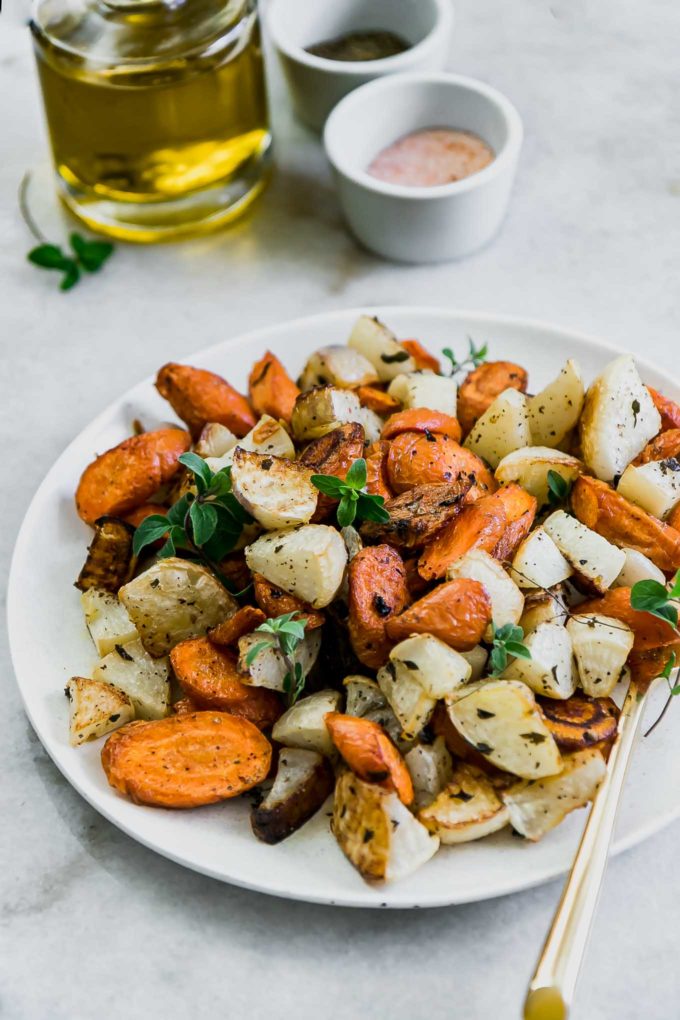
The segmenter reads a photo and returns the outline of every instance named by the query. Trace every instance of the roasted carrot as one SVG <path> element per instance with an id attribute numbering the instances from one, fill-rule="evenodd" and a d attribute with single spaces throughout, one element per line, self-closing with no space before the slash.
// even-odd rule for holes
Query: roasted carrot
<path id="1" fill-rule="evenodd" d="M 464 434 L 470 432 L 476 422 L 489 407 L 500 393 L 509 388 L 517 389 L 522 392 L 526 391 L 528 380 L 527 372 L 520 366 L 506 361 L 484 362 L 469 373 L 459 388 L 457 407 L 458 417 Z"/>
<path id="2" fill-rule="evenodd" d="M 627 587 L 618 587 L 609 590 L 604 596 L 581 603 L 578 607 L 578 614 L 595 613 L 612 617 L 629 626 L 634 632 L 633 652 L 644 653 L 657 649 L 672 646 L 680 640 L 670 624 L 646 612 L 633 609 L 630 601 L 631 589 Z"/>
<path id="3" fill-rule="evenodd" d="M 359 398 L 361 405 L 375 412 L 380 415 L 389 415 L 396 411 L 401 407 L 400 402 L 386 392 L 375 386 L 365 385 L 357 388 L 356 393 Z"/>
<path id="4" fill-rule="evenodd" d="M 364 456 L 364 429 L 360 423 L 346 423 L 319 438 L 313 440 L 306 446 L 299 459 L 300 464 L 316 473 L 333 475 L 344 480 L 350 467 L 355 460 Z M 311 519 L 314 524 L 324 520 L 335 512 L 338 501 L 322 493 L 318 494 L 316 511 Z"/>
<path id="5" fill-rule="evenodd" d="M 421 576 L 428 580 L 433 580 L 444 576 L 448 566 L 474 548 L 480 549 L 493 554 L 502 539 L 508 523 L 505 501 L 507 497 L 499 498 L 498 492 L 482 497 L 475 502 L 465 507 L 457 517 L 443 528 L 425 548 L 420 558 L 419 569 Z"/>
<path id="6" fill-rule="evenodd" d="M 672 429 L 680 428 L 680 405 L 651 387 L 647 388 L 658 411 L 661 416 L 661 431 Z"/>
<path id="7" fill-rule="evenodd" d="M 537 507 L 537 500 L 517 484 L 513 483 L 502 487 L 495 493 L 495 498 L 502 502 L 506 513 L 506 526 L 499 541 L 492 551 L 493 556 L 502 561 L 510 559 L 518 545 L 528 534 L 531 529 L 536 515 Z"/>
<path id="8" fill-rule="evenodd" d="M 239 608 L 221 623 L 208 631 L 208 638 L 214 644 L 227 647 L 236 644 L 241 637 L 249 633 L 266 620 L 266 615 L 260 608 L 246 605 Z"/>
<path id="9" fill-rule="evenodd" d="M 407 805 L 413 801 L 414 791 L 411 776 L 400 752 L 379 724 L 368 719 L 332 712 L 325 715 L 325 722 L 333 743 L 348 766 L 359 778 L 396 792 L 402 802 Z"/>
<path id="10" fill-rule="evenodd" d="M 168 401 L 179 416 L 186 424 L 194 440 L 198 439 L 203 428 L 209 421 L 223 424 L 239 437 L 243 436 L 255 425 L 256 420 L 248 401 L 220 376 L 209 371 L 175 363 L 168 363 L 160 369 L 156 379 L 156 387 L 161 395 Z"/>
<path id="11" fill-rule="evenodd" d="M 413 634 L 430 633 L 459 651 L 468 651 L 479 643 L 491 618 L 491 601 L 484 587 L 480 582 L 466 578 L 458 578 L 439 585 L 400 614 L 389 619 L 386 625 L 387 637 L 396 643 Z"/>
<path id="12" fill-rule="evenodd" d="M 193 713 L 200 710 L 200 707 L 191 699 L 187 697 L 183 697 L 172 704 L 172 709 L 174 713 L 180 715 Z"/>
<path id="13" fill-rule="evenodd" d="M 383 542 L 405 549 L 418 549 L 432 539 L 435 534 L 461 511 L 464 498 L 470 487 L 470 479 L 466 477 L 451 483 L 418 486 L 385 502 L 385 509 L 389 514 L 389 519 L 386 523 L 366 522 L 361 527 L 362 538 L 370 542 Z"/>
<path id="14" fill-rule="evenodd" d="M 386 501 L 393 496 L 387 473 L 387 457 L 389 452 L 390 444 L 384 441 L 379 441 L 372 444 L 365 453 L 367 472 L 367 478 L 366 489 L 369 494 L 382 496 Z"/>
<path id="15" fill-rule="evenodd" d="M 189 698 L 202 708 L 227 712 L 249 720 L 261 730 L 272 725 L 281 714 L 283 709 L 277 693 L 262 687 L 250 686 L 243 682 L 244 676 L 238 671 L 236 654 L 226 648 L 218 647 L 207 638 L 201 637 L 182 641 L 171 650 L 170 659 L 173 670 L 182 689 Z"/>
<path id="16" fill-rule="evenodd" d="M 123 516 L 124 521 L 136 528 L 146 520 L 149 516 L 156 515 L 166 515 L 168 508 L 159 504 L 145 503 Z"/>
<path id="17" fill-rule="evenodd" d="M 391 415 L 383 427 L 381 438 L 387 440 L 406 432 L 428 433 L 447 436 L 457 442 L 461 439 L 461 430 L 458 420 L 454 417 L 444 413 L 423 408 L 410 408 Z"/>
<path id="18" fill-rule="evenodd" d="M 628 664 L 631 673 L 631 677 L 642 690 L 646 689 L 653 680 L 661 676 L 671 656 L 675 656 L 675 665 L 680 664 L 680 637 L 674 643 L 644 651 L 637 651 L 633 649 L 628 658 Z"/>
<path id="19" fill-rule="evenodd" d="M 351 561 L 348 574 L 349 592 L 349 634 L 352 647 L 358 659 L 371 669 L 378 669 L 385 663 L 392 643 L 386 635 L 386 624 L 393 615 L 401 612 L 407 604 L 409 598 L 403 562 L 397 551 L 386 544 L 363 548 Z"/>
<path id="20" fill-rule="evenodd" d="M 110 785 L 137 803 L 170 808 L 190 808 L 209 804 L 237 796 L 257 785 L 266 777 L 270 767 L 272 747 L 262 733 L 248 720 L 222 712 L 202 711 L 188 714 L 178 714 L 150 722 L 132 722 L 115 731 L 107 740 L 102 751 L 102 764 Z"/>
<path id="21" fill-rule="evenodd" d="M 392 439 L 387 458 L 387 473 L 390 486 L 396 493 L 404 492 L 419 485 L 455 482 L 463 478 L 469 479 L 473 485 L 478 484 L 493 491 L 495 483 L 491 472 L 477 456 L 447 436 L 433 433 L 404 432 Z"/>
<path id="22" fill-rule="evenodd" d="M 418 370 L 429 370 L 439 374 L 441 368 L 439 360 L 429 352 L 419 340 L 415 339 L 407 339 L 400 342 L 414 360 Z"/>
<path id="23" fill-rule="evenodd" d="M 564 700 L 542 697 L 536 698 L 546 723 L 560 749 L 567 751 L 575 751 L 601 744 L 609 743 L 617 733 L 618 710 L 616 704 L 609 698 L 593 698 L 579 692 Z"/>
<path id="24" fill-rule="evenodd" d="M 637 550 L 653 561 L 658 568 L 667 573 L 680 569 L 680 532 L 670 525 L 664 523 L 630 502 L 602 481 L 591 477 L 580 476 L 574 485 L 571 495 L 571 507 L 576 517 L 585 525 L 615 544 Z"/>
<path id="25" fill-rule="evenodd" d="M 179 428 L 165 428 L 130 437 L 98 457 L 83 472 L 76 493 L 76 506 L 78 514 L 86 523 L 93 524 L 101 516 L 121 516 L 146 503 L 162 484 L 170 480 L 180 467 L 179 457 L 190 448 L 190 435 Z"/>
<path id="26" fill-rule="evenodd" d="M 300 389 L 290 377 L 280 360 L 268 350 L 263 357 L 254 364 L 249 377 L 249 395 L 251 406 L 258 415 L 269 415 L 274 418 L 289 421 Z"/>
<path id="27" fill-rule="evenodd" d="M 652 440 L 635 459 L 632 464 L 639 465 L 653 461 L 657 461 L 680 457 L 680 428 L 672 428 L 661 433 Z"/>
<path id="28" fill-rule="evenodd" d="M 275 585 L 259 573 L 253 573 L 252 577 L 254 597 L 259 607 L 264 613 L 266 617 L 273 618 L 292 612 L 297 612 L 301 618 L 305 619 L 307 630 L 315 629 L 323 625 L 325 618 L 323 613 L 314 609 L 306 603 Z"/>

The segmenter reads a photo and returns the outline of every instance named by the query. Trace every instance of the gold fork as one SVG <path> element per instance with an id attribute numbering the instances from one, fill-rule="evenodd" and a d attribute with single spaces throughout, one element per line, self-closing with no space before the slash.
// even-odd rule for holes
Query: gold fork
<path id="1" fill-rule="evenodd" d="M 619 719 L 617 736 L 609 758 L 607 772 L 596 795 L 571 869 L 530 985 L 524 1007 L 524 1020 L 567 1020 L 579 972 L 584 955 L 606 867 L 609 848 L 626 775 L 639 732 L 649 692 L 656 686 L 656 681 L 644 688 L 632 680 Z"/>

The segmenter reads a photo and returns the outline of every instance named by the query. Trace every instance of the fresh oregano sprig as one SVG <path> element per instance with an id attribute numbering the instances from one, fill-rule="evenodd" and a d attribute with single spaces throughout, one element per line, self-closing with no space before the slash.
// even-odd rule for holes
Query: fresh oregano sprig
<path id="1" fill-rule="evenodd" d="M 215 473 L 203 459 L 194 453 L 185 453 L 178 459 L 193 475 L 197 494 L 187 493 L 172 506 L 166 515 L 154 514 L 145 519 L 136 530 L 133 539 L 133 550 L 136 557 L 147 546 L 165 537 L 165 541 L 157 556 L 162 558 L 173 556 L 179 551 L 185 551 L 201 560 L 225 583 L 217 565 L 237 544 L 244 526 L 252 522 L 252 518 L 237 501 L 231 490 L 231 467 L 226 467 Z"/>
<path id="2" fill-rule="evenodd" d="M 289 705 L 293 705 L 304 689 L 305 679 L 301 662 L 295 660 L 295 652 L 299 644 L 305 639 L 306 618 L 296 619 L 298 615 L 296 611 L 274 618 L 270 618 L 256 628 L 253 633 L 263 634 L 263 639 L 249 649 L 245 660 L 246 666 L 250 667 L 259 654 L 266 649 L 273 648 L 280 652 L 287 670 L 283 680 L 283 690 L 288 696 Z"/>
<path id="3" fill-rule="evenodd" d="M 510 658 L 532 659 L 530 651 L 523 642 L 524 632 L 521 626 L 509 623 L 499 627 L 493 626 L 492 648 L 490 654 L 490 676 L 498 676 L 506 669 Z"/>
<path id="4" fill-rule="evenodd" d="M 568 499 L 573 485 L 572 481 L 566 479 L 555 470 L 549 469 L 547 474 L 548 494 L 548 501 L 551 507 L 561 506 L 566 503 Z"/>
<path id="5" fill-rule="evenodd" d="M 311 476 L 311 482 L 320 492 L 339 501 L 336 513 L 337 522 L 340 527 L 346 527 L 352 524 L 355 519 L 385 523 L 390 520 L 388 511 L 384 509 L 384 501 L 383 497 L 366 493 L 367 469 L 365 459 L 361 458 L 353 461 L 344 480 L 333 475 L 316 474 Z"/>
<path id="6" fill-rule="evenodd" d="M 680 569 L 675 575 L 669 587 L 650 579 L 639 581 L 631 587 L 630 602 L 633 609 L 647 613 L 669 624 L 679 636 L 678 623 L 678 608 L 671 601 L 680 598 Z M 658 677 L 666 680 L 669 692 L 668 698 L 658 718 L 644 735 L 648 736 L 663 719 L 674 697 L 680 696 L 680 684 L 673 685 L 670 680 L 671 674 L 676 665 L 676 654 L 672 651 Z"/>
<path id="7" fill-rule="evenodd" d="M 449 375 L 452 376 L 466 369 L 475 368 L 479 367 L 486 359 L 488 355 L 488 344 L 486 343 L 477 349 L 472 338 L 468 336 L 468 342 L 469 348 L 467 357 L 459 362 L 451 348 L 444 348 L 441 353 L 450 361 L 450 370 Z"/>
<path id="8" fill-rule="evenodd" d="M 112 243 L 105 241 L 88 239 L 73 231 L 69 237 L 70 251 L 65 251 L 59 246 L 49 241 L 38 228 L 28 207 L 27 191 L 30 180 L 30 172 L 24 176 L 19 189 L 19 206 L 23 219 L 31 233 L 39 243 L 28 252 L 27 259 L 39 268 L 60 272 L 62 276 L 59 286 L 62 291 L 67 291 L 77 284 L 81 277 L 81 272 L 92 273 L 99 271 L 115 249 Z"/>

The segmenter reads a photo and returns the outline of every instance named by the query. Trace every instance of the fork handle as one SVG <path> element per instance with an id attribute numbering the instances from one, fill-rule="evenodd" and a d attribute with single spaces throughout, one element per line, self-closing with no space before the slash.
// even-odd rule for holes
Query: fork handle
<path id="1" fill-rule="evenodd" d="M 607 862 L 609 847 L 627 771 L 643 717 L 647 692 L 641 692 L 633 680 L 630 684 L 619 720 L 617 737 L 610 755 L 607 771 L 595 798 L 570 872 L 529 988 L 524 1007 L 524 1020 L 567 1020 L 597 903 Z"/>

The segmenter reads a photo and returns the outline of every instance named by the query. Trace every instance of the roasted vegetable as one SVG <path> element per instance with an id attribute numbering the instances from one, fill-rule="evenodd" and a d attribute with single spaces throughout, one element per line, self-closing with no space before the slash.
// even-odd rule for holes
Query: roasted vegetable
<path id="1" fill-rule="evenodd" d="M 465 446 L 487 462 L 493 469 L 497 468 L 500 462 L 513 451 L 530 446 L 531 438 L 527 400 L 524 394 L 515 389 L 505 389 L 493 402 L 476 423 L 465 440 Z"/>
<path id="2" fill-rule="evenodd" d="M 558 622 L 562 624 L 566 623 L 568 612 L 564 585 L 558 584 L 548 589 L 535 592 L 526 592 L 524 611 L 520 620 L 520 625 L 526 634 L 535 629 L 542 622 Z"/>
<path id="3" fill-rule="evenodd" d="M 680 532 L 661 522 L 641 508 L 635 506 L 603 482 L 587 477 L 580 477 L 571 492 L 571 503 L 574 514 L 582 523 L 614 544 L 638 551 L 648 558 L 662 571 L 671 572 L 680 568 Z"/>
<path id="4" fill-rule="evenodd" d="M 661 418 L 639 376 L 632 356 L 624 355 L 610 362 L 602 374 L 588 389 L 580 422 L 580 436 L 584 461 L 598 478 L 609 481 L 620 475 L 628 464 L 640 453 L 647 443 L 660 430 Z"/>
<path id="5" fill-rule="evenodd" d="M 662 431 L 648 443 L 632 463 L 636 465 L 646 464 L 650 462 L 666 460 L 670 458 L 674 459 L 680 457 L 680 428 L 674 427 L 666 431 Z"/>
<path id="6" fill-rule="evenodd" d="M 119 519 L 111 517 L 103 517 L 94 522 L 95 534 L 89 546 L 86 561 L 74 585 L 83 592 L 94 588 L 114 593 L 131 577 L 135 561 L 132 549 L 134 527 Z"/>
<path id="7" fill-rule="evenodd" d="M 508 623 L 517 624 L 522 614 L 524 603 L 524 597 L 518 586 L 497 560 L 488 553 L 478 549 L 473 549 L 460 559 L 456 561 L 448 568 L 447 579 L 452 580 L 463 578 L 473 580 L 481 584 L 491 603 L 491 621 L 483 637 L 490 642 L 493 637 L 493 629 L 501 627 Z"/>
<path id="8" fill-rule="evenodd" d="M 574 572 L 583 578 L 596 592 L 603 593 L 614 583 L 623 566 L 625 557 L 621 550 L 617 548 L 596 532 L 590 529 L 575 518 L 561 510 L 553 513 L 543 523 L 544 529 L 573 568 Z"/>
<path id="9" fill-rule="evenodd" d="M 478 580 L 466 578 L 457 578 L 439 585 L 400 614 L 389 619 L 386 624 L 386 634 L 391 641 L 401 640 L 412 634 L 431 634 L 458 651 L 468 651 L 478 644 L 491 620 L 492 602 L 490 595 Z"/>
<path id="10" fill-rule="evenodd" d="M 568 359 L 557 378 L 535 396 L 529 398 L 528 405 L 532 443 L 551 448 L 559 447 L 570 432 L 577 424 L 582 411 L 585 393 L 579 365 L 572 359 Z"/>
<path id="11" fill-rule="evenodd" d="M 457 404 L 457 384 L 452 378 L 435 374 L 429 371 L 415 371 L 411 373 L 397 375 L 389 385 L 388 393 L 399 401 L 406 408 L 426 408 L 455 416 Z M 461 439 L 461 431 L 459 426 L 456 438 Z"/>
<path id="12" fill-rule="evenodd" d="M 630 627 L 615 618 L 594 614 L 579 614 L 572 617 L 567 624 L 567 630 L 572 640 L 573 650 L 577 665 L 580 684 L 586 694 L 596 697 L 609 696 L 620 679 L 634 640 L 633 632 Z"/>
<path id="13" fill-rule="evenodd" d="M 623 567 L 616 579 L 615 586 L 631 587 L 639 581 L 644 580 L 654 580 L 661 584 L 665 584 L 666 580 L 664 573 L 646 556 L 637 550 L 628 548 L 624 548 L 625 559 Z"/>
<path id="14" fill-rule="evenodd" d="M 639 465 L 629 465 L 622 475 L 617 488 L 618 493 L 628 500 L 659 519 L 666 518 L 680 501 L 680 462 L 673 457 L 665 460 L 652 461 Z"/>
<path id="15" fill-rule="evenodd" d="M 646 388 L 661 418 L 661 430 L 666 431 L 670 429 L 680 428 L 680 405 L 651 387 Z"/>
<path id="16" fill-rule="evenodd" d="M 212 643 L 221 646 L 227 647 L 236 645 L 240 637 L 249 633 L 265 621 L 266 615 L 260 608 L 245 605 L 233 612 L 222 622 L 208 631 L 208 637 Z"/>
<path id="17" fill-rule="evenodd" d="M 128 696 L 133 704 L 137 718 L 144 719 L 160 719 L 167 715 L 169 709 L 170 697 L 169 664 L 167 658 L 151 658 L 140 641 L 134 641 L 123 646 L 118 644 L 113 651 L 103 657 L 93 670 L 93 679 L 115 686 Z"/>
<path id="18" fill-rule="evenodd" d="M 679 640 L 671 624 L 646 612 L 633 609 L 630 602 L 631 592 L 630 588 L 618 587 L 607 592 L 604 596 L 581 603 L 578 608 L 579 614 L 596 614 L 614 618 L 631 629 L 634 635 L 634 643 L 633 648 L 635 652 L 644 652 L 672 646 Z"/>
<path id="19" fill-rule="evenodd" d="M 393 642 L 387 635 L 386 628 L 388 621 L 400 613 L 408 603 L 409 595 L 406 583 L 404 566 L 399 553 L 388 545 L 380 545 L 365 548 L 354 557 L 349 566 L 349 596 L 348 600 L 349 616 L 348 622 L 350 639 L 354 652 L 361 663 L 376 670 L 385 663 Z"/>
<path id="20" fill-rule="evenodd" d="M 357 459 L 363 457 L 364 445 L 364 428 L 359 422 L 351 422 L 342 425 L 323 436 L 310 442 L 300 456 L 298 463 L 311 472 L 317 474 L 333 475 L 344 480 L 351 465 Z M 314 523 L 325 519 L 334 512 L 338 501 L 317 491 L 317 507 L 312 519 Z"/>
<path id="21" fill-rule="evenodd" d="M 359 386 L 356 391 L 362 407 L 370 410 L 380 415 L 390 415 L 400 408 L 400 402 L 384 390 L 374 386 Z"/>
<path id="22" fill-rule="evenodd" d="M 256 602 L 266 617 L 275 618 L 295 611 L 300 618 L 304 618 L 306 630 L 311 630 L 324 625 L 324 614 L 311 608 L 309 604 L 290 594 L 266 579 L 262 574 L 252 573 L 253 592 Z"/>
<path id="23" fill-rule="evenodd" d="M 404 756 L 404 760 L 411 776 L 414 790 L 414 806 L 417 810 L 431 804 L 443 788 L 450 780 L 452 776 L 452 762 L 451 755 L 442 736 L 438 736 L 431 744 L 418 744 L 411 748 Z"/>
<path id="24" fill-rule="evenodd" d="M 442 845 L 451 845 L 480 839 L 501 829 L 508 824 L 509 814 L 488 776 L 481 770 L 470 764 L 460 763 L 456 767 L 450 780 L 432 803 L 418 812 L 418 817 L 428 830 L 439 837 Z"/>
<path id="25" fill-rule="evenodd" d="M 175 646 L 170 654 L 170 661 L 176 678 L 185 694 L 200 708 L 227 712 L 247 719 L 260 729 L 268 729 L 282 713 L 283 707 L 277 695 L 262 687 L 248 686 L 248 676 L 239 670 L 235 653 L 228 649 L 216 647 L 207 637 L 187 639 Z"/>
<path id="26" fill-rule="evenodd" d="M 462 656 L 430 634 L 414 635 L 402 641 L 392 649 L 388 663 L 378 673 L 378 683 L 389 704 L 402 726 L 404 739 L 412 739 L 418 735 L 431 717 L 437 701 L 451 694 L 469 679 L 471 668 L 469 664 Z"/>
<path id="27" fill-rule="evenodd" d="M 399 749 L 404 752 L 411 748 L 413 742 L 409 739 L 404 739 L 401 725 L 376 681 L 370 678 L 357 674 L 350 674 L 344 678 L 343 682 L 346 698 L 345 714 L 367 719 L 377 723 L 384 730 Z"/>
<path id="28" fill-rule="evenodd" d="M 388 441 L 403 433 L 416 432 L 425 435 L 439 435 L 446 436 L 458 442 L 461 437 L 461 427 L 455 416 L 456 415 L 425 407 L 414 406 L 390 415 L 382 430 L 382 438 Z"/>
<path id="29" fill-rule="evenodd" d="M 361 315 L 355 324 L 348 340 L 348 346 L 363 355 L 374 367 L 381 381 L 387 382 L 400 374 L 413 371 L 416 366 L 408 351 L 399 343 L 393 333 L 376 318 Z"/>
<path id="30" fill-rule="evenodd" d="M 75 499 L 78 514 L 87 523 L 93 526 L 100 517 L 111 516 L 118 517 L 148 501 L 164 483 L 169 482 L 180 468 L 179 457 L 190 448 L 189 434 L 179 428 L 163 428 L 154 432 L 142 433 L 127 439 L 98 457 L 84 471 L 77 487 Z"/>
<path id="31" fill-rule="evenodd" d="M 498 679 L 467 685 L 447 698 L 448 713 L 454 726 L 471 745 L 486 759 L 499 768 L 523 778 L 534 779 L 556 774 L 562 770 L 562 760 L 556 744 L 535 701 L 532 691 L 522 682 L 516 680 Z"/>
<path id="32" fill-rule="evenodd" d="M 606 745 L 614 739 L 617 731 L 618 710 L 612 699 L 603 697 L 593 698 L 578 692 L 562 702 L 551 698 L 537 698 L 547 726 L 560 749 L 566 751 L 574 751 L 598 745 Z"/>
<path id="33" fill-rule="evenodd" d="M 500 484 L 505 485 L 514 482 L 519 484 L 522 488 L 535 497 L 539 508 L 548 504 L 550 495 L 548 476 L 551 472 L 558 475 L 570 486 L 583 470 L 583 466 L 579 460 L 558 450 L 540 446 L 529 446 L 512 452 L 503 458 L 496 468 L 495 477 Z"/>
<path id="34" fill-rule="evenodd" d="M 126 610 L 116 596 L 107 591 L 96 588 L 88 588 L 81 596 L 81 602 L 85 616 L 85 620 L 91 637 L 100 656 L 106 655 L 118 646 L 123 646 L 136 640 L 139 635 Z"/>
<path id="35" fill-rule="evenodd" d="M 539 588 L 544 589 L 551 588 L 570 577 L 573 571 L 570 563 L 562 554 L 552 539 L 542 527 L 536 527 L 519 546 L 513 559 L 511 574 L 520 588 L 527 589 Z"/>
<path id="36" fill-rule="evenodd" d="M 246 549 L 246 560 L 251 570 L 261 574 L 271 582 L 306 602 L 316 609 L 325 607 L 333 600 L 342 582 L 344 570 L 347 562 L 347 552 L 341 536 L 334 528 L 324 525 L 308 524 L 294 530 L 276 531 L 264 535 Z"/>
<path id="37" fill-rule="evenodd" d="M 358 397 L 353 391 L 331 386 L 323 386 L 304 392 L 297 398 L 291 418 L 291 423 L 294 436 L 299 440 L 314 439 L 325 435 L 343 423 L 362 422 L 362 409 Z"/>
<path id="38" fill-rule="evenodd" d="M 471 371 L 460 386 L 458 396 L 458 416 L 464 432 L 469 433 L 478 420 L 489 408 L 500 394 L 509 389 L 515 389 L 522 392 L 526 391 L 528 379 L 526 371 L 518 365 L 504 361 L 484 362 Z"/>
<path id="39" fill-rule="evenodd" d="M 464 497 L 471 484 L 470 479 L 463 479 L 456 483 L 418 486 L 387 501 L 384 508 L 389 514 L 389 519 L 386 523 L 364 522 L 361 528 L 362 536 L 368 541 L 376 542 L 385 541 L 392 545 L 409 550 L 419 548 L 432 539 L 441 528 L 452 520 L 461 510 Z"/>
<path id="40" fill-rule="evenodd" d="M 563 770 L 559 775 L 540 779 L 534 782 L 518 784 L 501 794 L 509 816 L 510 823 L 515 831 L 527 839 L 535 842 L 562 821 L 566 815 L 577 808 L 584 806 L 593 798 L 606 773 L 606 766 L 603 758 L 597 750 L 584 750 L 563 758 Z"/>
<path id="41" fill-rule="evenodd" d="M 201 636 L 224 619 L 231 612 L 238 608 L 237 602 L 205 567 L 187 560 L 171 557 L 159 561 L 121 589 L 119 595 L 140 635 L 144 647 L 152 656 L 163 656 L 179 642 L 187 638 Z"/>
<path id="42" fill-rule="evenodd" d="M 69 726 L 70 744 L 76 746 L 105 735 L 134 719 L 135 713 L 130 698 L 120 690 L 111 684 L 80 677 L 72 677 L 67 684 L 65 691 L 69 699 Z"/>
<path id="43" fill-rule="evenodd" d="M 413 801 L 414 793 L 411 776 L 399 751 L 379 724 L 369 719 L 333 712 L 327 715 L 325 721 L 332 740 L 339 753 L 354 774 L 368 782 L 376 783 L 389 790 L 396 792 L 402 802 L 408 805 Z"/>
<path id="44" fill-rule="evenodd" d="M 239 443 L 239 439 L 224 425 L 213 422 L 205 425 L 201 432 L 200 436 L 194 446 L 194 452 L 204 458 L 221 458 L 231 450 Z M 243 441 L 239 445 L 243 446 Z"/>
<path id="45" fill-rule="evenodd" d="M 520 680 L 527 684 L 534 692 L 549 697 L 560 699 L 570 698 L 576 687 L 577 678 L 573 664 L 573 653 L 570 632 L 557 622 L 545 622 L 540 624 L 524 638 L 524 643 L 530 654 L 530 658 L 515 658 L 503 673 L 503 679 Z"/>
<path id="46" fill-rule="evenodd" d="M 244 675 L 244 681 L 256 687 L 267 688 L 273 691 L 286 692 L 291 683 L 289 666 L 279 648 L 269 644 L 260 650 L 251 662 L 247 661 L 254 649 L 263 643 L 261 634 L 254 632 L 240 638 L 238 643 L 239 651 L 239 668 Z M 303 683 L 315 663 L 321 644 L 321 631 L 317 629 L 306 633 L 289 658 L 296 670 L 299 666 L 299 682 Z"/>
<path id="47" fill-rule="evenodd" d="M 314 751 L 286 747 L 278 756 L 277 771 L 273 786 L 259 805 L 251 810 L 251 823 L 254 834 L 265 843 L 274 844 L 281 842 L 305 824 L 319 809 L 334 790 L 334 773 L 328 761 Z"/>
<path id="48" fill-rule="evenodd" d="M 185 423 L 194 439 L 198 439 L 206 423 L 217 423 L 225 425 L 238 437 L 244 436 L 255 424 L 256 420 L 247 400 L 220 376 L 209 371 L 175 363 L 168 363 L 159 370 L 156 380 L 156 389 L 171 405 L 176 413 Z"/>
<path id="49" fill-rule="evenodd" d="M 344 345 L 330 345 L 319 349 L 310 356 L 300 378 L 300 385 L 304 391 L 321 386 L 334 386 L 344 389 L 355 389 L 378 381 L 378 376 L 371 362 L 355 349 Z"/>
<path id="50" fill-rule="evenodd" d="M 311 482 L 312 472 L 298 462 L 241 450 L 237 447 L 234 453 L 231 472 L 232 490 L 235 497 L 248 513 L 265 528 L 272 530 L 308 523 L 316 511 L 318 491 Z"/>
<path id="51" fill-rule="evenodd" d="M 295 747 L 312 750 L 328 757 L 334 757 L 335 750 L 326 723 L 326 714 L 338 711 L 341 696 L 340 692 L 333 690 L 323 690 L 300 699 L 281 716 L 274 726 L 272 733 L 273 739 L 287 747 Z"/>
<path id="52" fill-rule="evenodd" d="M 290 421 L 295 403 L 300 390 L 290 377 L 279 359 L 268 350 L 263 357 L 254 364 L 249 376 L 249 397 L 251 406 L 257 415 L 270 415 L 273 419 Z"/>
<path id="53" fill-rule="evenodd" d="M 493 556 L 500 561 L 506 561 L 510 559 L 519 545 L 528 534 L 532 526 L 536 515 L 537 503 L 535 497 L 514 483 L 510 483 L 501 487 L 495 495 L 502 504 L 505 512 L 505 527 L 497 543 L 491 551 Z"/>
<path id="54" fill-rule="evenodd" d="M 436 373 L 440 373 L 441 367 L 439 360 L 431 354 L 423 344 L 418 339 L 408 339 L 399 341 L 401 345 L 414 360 L 416 370 L 429 370 Z"/>
<path id="55" fill-rule="evenodd" d="M 246 720 L 226 713 L 206 711 L 172 716 L 152 722 L 127 724 L 109 737 L 102 751 L 102 763 L 110 785 L 137 803 L 170 808 L 187 808 L 201 806 L 237 796 L 260 783 L 268 773 L 271 760 L 271 745 L 258 729 Z"/>
<path id="56" fill-rule="evenodd" d="M 390 446 L 389 442 L 379 441 L 371 445 L 367 450 L 365 455 L 367 470 L 367 477 L 366 490 L 369 494 L 380 495 L 387 501 L 394 495 L 390 486 L 387 470 L 387 459 Z"/>
<path id="57" fill-rule="evenodd" d="M 346 770 L 339 776 L 335 790 L 333 821 L 333 832 L 340 847 L 347 858 L 367 881 L 391 881 L 403 878 L 415 871 L 436 853 L 439 843 L 402 803 L 396 794 L 376 785 L 362 781 Z"/>
<path id="58" fill-rule="evenodd" d="M 475 486 L 491 491 L 496 487 L 492 474 L 475 454 L 461 446 L 449 436 L 430 432 L 407 431 L 393 437 L 387 456 L 387 475 L 390 488 L 396 493 L 402 493 L 419 485 L 428 484 L 459 483 L 469 481 Z"/>

